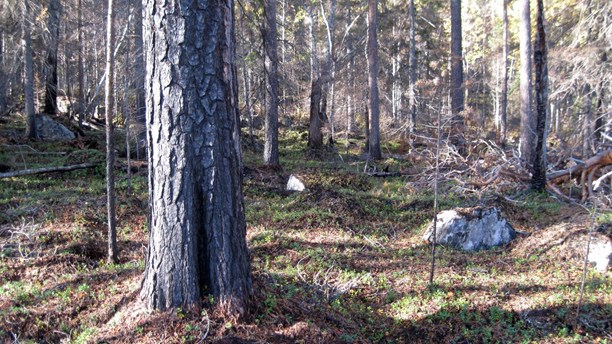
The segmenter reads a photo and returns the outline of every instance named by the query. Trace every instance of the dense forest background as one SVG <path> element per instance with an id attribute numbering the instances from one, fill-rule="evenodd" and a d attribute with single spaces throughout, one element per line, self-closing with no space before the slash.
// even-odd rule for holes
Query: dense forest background
<path id="1" fill-rule="evenodd" d="M 278 77 L 279 81 L 279 121 L 281 126 L 302 125 L 307 122 L 312 80 L 324 73 L 329 74 L 325 88 L 327 128 L 331 134 L 363 133 L 368 91 L 366 51 L 367 22 L 366 3 L 339 0 L 299 4 L 282 1 L 277 4 Z M 593 154 L 602 133 L 609 129 L 609 100 L 610 70 L 607 58 L 611 44 L 609 30 L 609 4 L 605 1 L 556 1 L 545 6 L 549 62 L 549 124 L 552 142 L 583 157 Z M 380 115 L 383 139 L 409 134 L 413 130 L 423 131 L 436 122 L 437 113 L 449 116 L 450 58 L 450 3 L 446 1 L 414 2 L 414 44 L 411 44 L 410 1 L 381 1 L 378 8 Z M 36 108 L 43 108 L 48 70 L 56 68 L 60 111 L 76 117 L 82 105 L 86 116 L 102 117 L 101 101 L 105 71 L 105 7 L 100 3 L 83 0 L 55 2 L 30 1 L 26 15 L 31 37 Z M 501 129 L 504 28 L 502 2 L 465 1 L 461 6 L 462 16 L 464 116 L 474 137 L 500 140 Z M 114 99 L 120 107 L 115 120 L 121 127 L 130 112 L 130 124 L 137 133 L 144 112 L 144 65 L 142 51 L 141 5 L 135 1 L 116 1 L 116 40 L 113 44 L 116 58 Z M 265 114 L 265 65 L 263 4 L 256 2 L 238 2 L 236 8 L 237 65 L 240 85 L 240 105 L 244 127 L 251 119 L 255 130 L 262 130 Z M 21 2 L 5 2 L 2 9 L 1 44 L 2 84 L 0 90 L 0 109 L 4 112 L 21 104 L 23 91 L 22 37 L 24 12 Z M 519 129 L 519 1 L 507 3 L 508 25 L 508 142 L 517 144 Z M 414 135 L 407 142 L 419 141 Z M 415 56 L 409 60 L 413 47 Z M 535 11 L 531 18 L 535 24 Z"/>
<path id="2" fill-rule="evenodd" d="M 608 59 L 612 45 L 612 3 L 603 0 L 546 2 L 521 0 L 420 1 L 416 0 L 235 1 L 234 7 L 235 61 L 241 138 L 246 235 L 254 289 L 245 317 L 232 318 L 214 308 L 214 296 L 204 301 L 201 311 L 181 308 L 149 314 L 139 297 L 149 241 L 150 181 L 147 176 L 147 72 L 147 9 L 139 0 L 4 0 L 0 5 L 0 268 L 0 339 L 9 342 L 220 342 L 603 342 L 612 340 L 611 271 L 588 268 L 587 251 L 611 244 L 612 70 Z M 441 247 L 433 251 L 421 236 L 439 209 L 498 207 L 520 235 L 507 246 L 471 253 Z M 68 137 L 57 141 L 43 135 L 46 119 L 65 125 Z M 299 178 L 307 188 L 303 193 L 285 190 L 290 175 Z M 546 173 L 537 185 L 538 165 Z M 534 69 L 524 69 L 526 58 Z"/>

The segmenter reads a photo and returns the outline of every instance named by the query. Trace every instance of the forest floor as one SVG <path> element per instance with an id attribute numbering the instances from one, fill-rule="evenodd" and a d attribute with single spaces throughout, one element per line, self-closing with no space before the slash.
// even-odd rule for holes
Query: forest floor
<path id="1" fill-rule="evenodd" d="M 338 141 L 338 151 L 313 160 L 305 152 L 306 132 L 283 130 L 280 145 L 282 170 L 261 168 L 259 154 L 245 149 L 244 188 L 248 242 L 251 253 L 255 295 L 247 318 L 239 320 L 223 318 L 206 308 L 200 315 L 184 310 L 149 313 L 138 298 L 148 238 L 146 168 L 134 168 L 129 194 L 123 158 L 117 166 L 117 201 L 119 264 L 106 264 L 106 224 L 104 167 L 0 179 L 0 342 L 149 343 L 419 343 L 612 342 L 612 272 L 587 271 L 583 305 L 577 315 L 587 233 L 591 228 L 591 214 L 579 205 L 562 202 L 547 194 L 533 194 L 517 183 L 502 194 L 490 189 L 464 193 L 452 179 L 440 183 L 440 209 L 481 205 L 498 207 L 515 228 L 525 233 L 505 247 L 470 253 L 439 247 L 433 287 L 429 285 L 431 247 L 420 238 L 433 216 L 434 197 L 431 176 L 373 177 L 363 173 L 365 161 L 360 159 L 358 148 L 348 150 Z M 0 165 L 13 170 L 103 160 L 103 145 L 93 139 L 63 143 L 29 142 L 18 138 L 24 123 L 0 122 Z M 388 158 L 378 163 L 379 170 L 388 165 L 390 171 L 418 171 L 422 166 L 402 156 L 408 149 L 400 142 L 383 145 Z M 612 212 L 601 208 L 595 216 L 595 227 L 611 236 Z M 301 179 L 309 189 L 301 193 L 284 191 L 290 173 Z"/>

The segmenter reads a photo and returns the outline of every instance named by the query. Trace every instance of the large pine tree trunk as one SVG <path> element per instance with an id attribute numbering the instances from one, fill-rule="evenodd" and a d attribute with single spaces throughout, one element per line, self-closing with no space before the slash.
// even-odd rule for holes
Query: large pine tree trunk
<path id="1" fill-rule="evenodd" d="M 370 124 L 369 149 L 370 158 L 374 160 L 378 160 L 382 158 L 380 143 L 379 115 L 380 111 L 379 100 L 378 77 L 378 49 L 377 30 L 378 26 L 377 19 L 377 10 L 378 0 L 368 0 L 368 39 L 367 46 L 368 68 L 369 96 Z"/>
<path id="2" fill-rule="evenodd" d="M 30 19 L 30 9 L 29 0 L 23 0 L 22 5 L 22 24 L 23 44 L 24 66 L 24 85 L 25 107 L 27 118 L 26 136 L 31 139 L 37 139 L 36 124 L 36 116 L 34 102 L 34 84 L 33 61 L 33 56 L 31 44 Z"/>
<path id="3" fill-rule="evenodd" d="M 531 167 L 533 162 L 533 152 L 536 126 L 535 121 L 535 117 L 532 113 L 532 85 L 531 38 L 530 5 L 529 0 L 520 0 L 520 28 L 519 32 L 520 50 L 520 111 L 521 125 L 520 145 L 519 149 L 520 155 L 526 165 Z"/>
<path id="4" fill-rule="evenodd" d="M 58 61 L 57 57 L 58 53 L 58 43 L 59 37 L 61 4 L 59 0 L 50 0 L 48 6 L 48 21 L 47 23 L 49 32 L 48 37 L 48 42 L 46 62 L 45 104 L 44 112 L 48 114 L 57 114 L 57 109 L 58 76 L 57 72 Z"/>
<path id="5" fill-rule="evenodd" d="M 536 39 L 534 46 L 535 87 L 537 123 L 536 128 L 536 143 L 533 162 L 532 189 L 540 191 L 544 190 L 546 183 L 546 143 L 547 139 L 546 134 L 547 113 L 548 107 L 548 77 L 547 54 L 547 44 L 544 23 L 544 9 L 542 0 L 537 0 Z"/>
<path id="6" fill-rule="evenodd" d="M 265 72 L 267 89 L 265 127 L 264 163 L 268 165 L 279 165 L 278 138 L 278 113 L 279 93 L 278 70 L 278 54 L 276 12 L 276 0 L 264 0 L 265 24 L 265 30 L 263 30 L 265 51 Z"/>
<path id="7" fill-rule="evenodd" d="M 225 313 L 244 314 L 252 289 L 249 255 L 246 243 L 246 229 L 243 204 L 241 159 L 235 61 L 233 1 L 193 2 L 187 8 L 173 2 L 163 4 L 155 0 L 146 0 L 144 21 L 147 64 L 146 81 L 146 108 L 149 144 L 150 239 L 144 279 L 141 294 L 150 308 L 161 310 L 176 307 L 200 307 L 203 297 L 211 295 Z"/>

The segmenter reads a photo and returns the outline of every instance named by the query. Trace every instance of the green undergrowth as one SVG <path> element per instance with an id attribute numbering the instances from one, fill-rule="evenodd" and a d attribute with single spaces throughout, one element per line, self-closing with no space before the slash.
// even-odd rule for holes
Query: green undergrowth
<path id="1" fill-rule="evenodd" d="M 114 316 L 136 303 L 145 260 L 147 236 L 146 211 L 147 198 L 146 171 L 134 174 L 129 195 L 125 172 L 117 168 L 117 196 L 120 261 L 116 264 L 105 264 L 106 218 L 104 172 L 97 169 L 0 179 L 0 341 L 39 342 L 158 342 L 181 343 L 198 342 L 206 330 L 208 341 L 223 337 L 264 342 L 383 343 L 513 343 L 606 342 L 612 330 L 612 279 L 609 272 L 602 273 L 589 268 L 583 302 L 577 316 L 583 251 L 568 251 L 576 233 L 586 230 L 590 214 L 579 207 L 563 204 L 545 194 L 523 193 L 506 198 L 496 195 L 476 199 L 454 191 L 450 182 L 441 185 L 440 210 L 483 205 L 497 206 L 515 226 L 526 233 L 507 246 L 469 253 L 438 246 L 433 287 L 429 283 L 432 247 L 421 238 L 433 215 L 434 196 L 432 189 L 409 187 L 409 176 L 375 177 L 363 173 L 364 169 L 399 171 L 414 165 L 399 158 L 406 148 L 403 142 L 390 142 L 385 148 L 394 156 L 375 163 L 362 160 L 360 146 L 337 140 L 335 147 L 313 155 L 306 150 L 307 134 L 302 130 L 285 130 L 280 136 L 281 168 L 263 166 L 260 153 L 244 147 L 244 200 L 248 239 L 254 279 L 254 297 L 247 317 L 242 320 L 222 318 L 209 308 L 195 314 L 182 310 L 154 313 L 133 321 L 116 320 Z M 76 161 L 86 161 L 100 153 L 59 146 L 55 148 Z M 307 186 L 304 192 L 285 191 L 286 181 L 292 173 Z M 50 162 L 24 155 L 28 167 Z M 611 222 L 609 212 L 598 214 L 597 226 Z M 38 151 L 53 152 L 53 147 L 29 143 Z M 69 163 L 55 157 L 53 163 Z"/>
<path id="2" fill-rule="evenodd" d="M 256 320 L 262 325 L 286 327 L 306 321 L 342 342 L 467 342 L 474 343 L 517 342 L 576 342 L 603 339 L 611 325 L 612 308 L 608 275 L 590 271 L 586 288 L 588 296 L 583 303 L 577 327 L 574 323 L 580 291 L 581 264 L 579 259 L 567 261 L 538 250 L 526 254 L 521 246 L 521 238 L 509 246 L 473 253 L 466 253 L 442 247 L 438 248 L 435 288 L 429 287 L 430 247 L 420 238 L 433 216 L 433 191 L 408 189 L 406 177 L 371 178 L 363 173 L 365 161 L 359 160 L 360 151 L 327 154 L 317 159 L 305 159 L 306 136 L 293 134 L 284 137 L 290 149 L 281 155 L 282 170 L 266 173 L 258 155 L 246 152 L 248 164 L 262 169 L 263 177 L 247 177 L 245 183 L 245 202 L 254 270 L 265 277 L 260 297 L 264 301 Z M 563 224 L 569 208 L 546 194 L 523 193 L 514 201 L 493 201 L 489 205 L 498 207 L 523 230 L 544 230 L 548 227 Z M 440 210 L 481 205 L 483 201 L 447 191 L 440 194 L 439 204 Z M 297 176 L 308 189 L 304 192 L 288 192 L 283 189 L 290 173 Z M 391 158 L 376 164 L 379 170 L 387 166 L 393 171 L 411 165 Z"/>

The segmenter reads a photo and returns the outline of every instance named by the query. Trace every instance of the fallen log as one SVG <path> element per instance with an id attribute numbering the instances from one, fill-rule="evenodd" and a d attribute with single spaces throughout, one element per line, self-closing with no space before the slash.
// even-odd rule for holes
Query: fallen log
<path id="1" fill-rule="evenodd" d="M 398 177 L 404 175 L 400 172 L 367 172 L 366 174 L 372 177 Z"/>
<path id="2" fill-rule="evenodd" d="M 564 170 L 556 171 L 548 174 L 548 182 L 558 185 L 571 179 L 577 179 L 581 177 L 583 170 L 589 172 L 596 168 L 604 167 L 604 166 L 612 164 L 612 149 L 608 149 L 610 150 L 603 151 L 590 158 L 583 163 L 575 165 L 568 169 Z"/>
<path id="3" fill-rule="evenodd" d="M 30 169 L 15 171 L 10 172 L 0 173 L 0 179 L 5 178 L 21 176 L 54 172 L 64 172 L 82 169 L 92 168 L 98 166 L 99 162 L 97 163 L 86 163 L 74 165 L 65 166 L 49 167 L 34 169 Z"/>
<path id="4" fill-rule="evenodd" d="M 605 166 L 612 165 L 612 149 L 603 151 L 588 159 L 584 163 L 573 166 L 566 170 L 557 171 L 549 174 L 547 184 L 550 186 L 555 185 L 559 185 L 572 179 L 579 179 L 582 187 L 582 201 L 585 201 L 589 197 L 593 195 L 593 180 L 596 172 Z"/>

